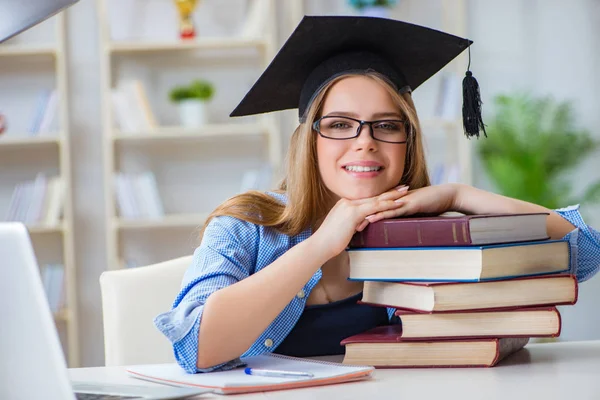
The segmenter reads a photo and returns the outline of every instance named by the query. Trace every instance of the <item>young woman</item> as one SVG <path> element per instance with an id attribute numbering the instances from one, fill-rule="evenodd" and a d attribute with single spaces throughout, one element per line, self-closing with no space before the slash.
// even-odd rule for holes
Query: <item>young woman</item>
<path id="1" fill-rule="evenodd" d="M 340 340 L 377 326 L 399 322 L 393 310 L 360 304 L 362 283 L 347 280 L 349 269 L 346 247 L 354 233 L 381 219 L 421 213 L 439 214 L 450 210 L 469 214 L 550 212 L 547 222 L 548 235 L 553 239 L 568 238 L 573 250 L 578 250 L 571 270 L 582 281 L 597 272 L 600 259 L 600 234 L 586 225 L 575 207 L 555 211 L 460 184 L 430 186 L 423 151 L 419 121 L 409 91 L 404 90 L 386 62 L 368 54 L 367 68 L 352 52 L 341 64 L 339 59 L 315 69 L 321 78 L 305 77 L 299 107 L 302 122 L 293 134 L 288 153 L 286 175 L 279 191 L 267 193 L 249 192 L 229 199 L 211 214 L 204 229 L 202 243 L 196 251 L 172 310 L 157 317 L 155 324 L 172 341 L 177 361 L 189 374 L 239 366 L 241 357 L 273 352 L 297 356 L 308 356 L 343 353 Z"/>

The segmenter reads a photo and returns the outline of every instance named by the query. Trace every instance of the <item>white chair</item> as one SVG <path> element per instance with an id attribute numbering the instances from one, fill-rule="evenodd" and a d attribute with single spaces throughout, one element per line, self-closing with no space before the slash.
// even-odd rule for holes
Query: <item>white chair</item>
<path id="1" fill-rule="evenodd" d="M 153 324 L 154 316 L 169 310 L 180 288 L 184 272 L 191 263 L 192 256 L 186 256 L 149 266 L 104 272 L 100 277 L 102 300 L 105 350 L 105 366 L 112 366 L 175 362 L 171 344 Z"/>

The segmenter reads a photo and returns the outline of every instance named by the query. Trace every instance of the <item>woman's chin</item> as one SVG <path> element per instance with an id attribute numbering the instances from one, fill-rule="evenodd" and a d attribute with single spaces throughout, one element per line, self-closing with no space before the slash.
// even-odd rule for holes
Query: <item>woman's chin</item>
<path id="1" fill-rule="evenodd" d="M 346 190 L 338 194 L 339 197 L 344 198 L 350 200 L 358 200 L 367 198 L 371 198 L 381 194 L 385 191 L 383 190 L 361 188 L 357 188 L 353 190 Z"/>

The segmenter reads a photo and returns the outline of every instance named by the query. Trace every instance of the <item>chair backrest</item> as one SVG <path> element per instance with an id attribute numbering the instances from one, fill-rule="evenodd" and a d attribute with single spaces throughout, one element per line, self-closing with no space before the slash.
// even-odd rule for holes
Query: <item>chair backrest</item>
<path id="1" fill-rule="evenodd" d="M 153 324 L 153 320 L 158 314 L 169 310 L 180 288 L 183 276 L 192 259 L 192 255 L 138 268 L 102 272 L 100 278 L 102 300 L 105 350 L 105 366 L 112 366 L 175 362 L 171 344 L 158 330 Z"/>

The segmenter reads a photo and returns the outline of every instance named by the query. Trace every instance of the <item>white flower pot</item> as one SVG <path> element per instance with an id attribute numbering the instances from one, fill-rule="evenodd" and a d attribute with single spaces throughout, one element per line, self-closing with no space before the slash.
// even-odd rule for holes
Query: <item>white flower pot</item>
<path id="1" fill-rule="evenodd" d="M 363 16 L 374 17 L 385 18 L 389 18 L 390 11 L 388 7 L 378 6 L 366 6 L 368 7 L 364 7 L 360 10 L 360 14 Z"/>
<path id="2" fill-rule="evenodd" d="M 206 104 L 204 101 L 196 100 L 184 100 L 179 102 L 178 104 L 180 116 L 180 122 L 183 127 L 194 128 L 200 127 L 206 124 L 207 122 Z"/>

